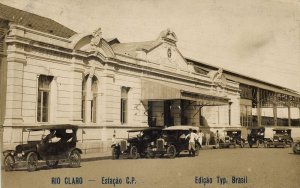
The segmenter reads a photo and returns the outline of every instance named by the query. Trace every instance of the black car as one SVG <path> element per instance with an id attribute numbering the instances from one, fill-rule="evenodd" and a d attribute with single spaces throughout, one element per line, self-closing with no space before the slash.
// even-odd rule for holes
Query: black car
<path id="1" fill-rule="evenodd" d="M 54 168 L 58 165 L 59 161 L 65 161 L 69 163 L 70 167 L 79 167 L 80 165 L 82 151 L 78 148 L 76 148 L 76 144 L 77 140 L 76 134 L 78 127 L 74 125 L 62 124 L 60 125 L 42 125 L 37 127 L 31 128 L 26 129 L 22 134 L 22 143 L 16 146 L 15 150 L 7 150 L 3 152 L 4 158 L 4 166 L 6 171 L 9 171 L 22 164 L 27 166 L 28 171 L 33 171 L 37 170 L 39 160 L 46 161 L 47 167 Z M 26 143 L 23 143 L 23 136 L 26 132 L 28 135 Z"/>
<path id="2" fill-rule="evenodd" d="M 273 138 L 266 138 L 265 141 L 265 147 L 269 147 L 273 146 L 276 147 L 280 146 L 284 148 L 288 145 L 291 146 L 292 146 L 293 140 L 291 136 L 291 129 L 287 128 L 274 128 L 273 131 Z"/>
<path id="3" fill-rule="evenodd" d="M 115 159 L 119 159 L 120 155 L 126 155 L 130 158 L 135 159 L 139 157 L 146 157 L 146 156 L 150 157 L 148 152 L 152 146 L 153 146 L 156 140 L 161 137 L 161 132 L 164 127 L 147 127 L 145 128 L 136 129 L 132 130 L 128 130 L 128 139 L 126 140 L 122 140 L 118 143 L 114 143 L 111 147 L 112 147 L 112 158 Z"/>
<path id="4" fill-rule="evenodd" d="M 244 147 L 245 145 L 245 139 L 243 139 L 241 135 L 242 131 L 239 129 L 225 129 L 224 132 L 224 137 L 222 138 L 220 138 L 218 145 L 219 148 L 228 148 L 233 147 L 235 148 L 238 144 L 240 147 Z"/>
<path id="5" fill-rule="evenodd" d="M 259 146 L 264 144 L 265 136 L 265 128 L 263 127 L 249 127 L 248 130 L 249 134 L 247 136 L 247 140 L 250 147 L 251 149 L 254 146 L 259 147 Z"/>
<path id="6" fill-rule="evenodd" d="M 163 128 L 162 137 L 158 139 L 157 139 L 156 143 L 151 149 L 149 152 L 150 156 L 154 157 L 158 154 L 161 158 L 165 155 L 169 157 L 169 158 L 173 158 L 179 155 L 181 152 L 188 151 L 189 141 L 187 138 L 188 133 L 189 135 L 189 130 L 192 129 L 192 131 L 196 133 L 199 129 L 198 127 L 188 126 L 183 126 L 177 125 L 179 126 L 171 126 L 164 129 Z M 195 143 L 195 156 L 199 155 L 200 144 L 197 140 Z"/>

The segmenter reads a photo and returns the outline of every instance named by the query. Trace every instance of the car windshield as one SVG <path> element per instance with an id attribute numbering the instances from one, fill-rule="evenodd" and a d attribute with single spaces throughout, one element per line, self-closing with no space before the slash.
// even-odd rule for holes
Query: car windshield
<path id="1" fill-rule="evenodd" d="M 28 138 L 27 141 L 28 142 L 37 141 L 41 141 L 42 138 L 45 133 L 45 131 L 43 130 L 39 130 L 41 131 L 31 131 L 25 132 L 23 133 L 24 137 L 22 138 Z M 49 134 L 49 131 L 48 132 Z"/>
<path id="2" fill-rule="evenodd" d="M 274 130 L 274 134 L 279 135 L 288 135 L 289 134 L 287 130 Z"/>

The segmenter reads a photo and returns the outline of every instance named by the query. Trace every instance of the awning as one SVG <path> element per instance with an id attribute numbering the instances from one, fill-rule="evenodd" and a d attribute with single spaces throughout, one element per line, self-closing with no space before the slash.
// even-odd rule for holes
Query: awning
<path id="1" fill-rule="evenodd" d="M 145 79 L 142 79 L 142 100 L 154 101 L 173 100 L 177 100 L 181 99 L 200 102 L 199 103 L 199 105 L 207 106 L 211 106 L 228 105 L 229 101 L 229 98 L 228 98 L 217 96 L 211 93 L 207 90 L 190 86 L 177 84 L 175 83 L 168 82 L 162 81 L 157 81 Z"/>

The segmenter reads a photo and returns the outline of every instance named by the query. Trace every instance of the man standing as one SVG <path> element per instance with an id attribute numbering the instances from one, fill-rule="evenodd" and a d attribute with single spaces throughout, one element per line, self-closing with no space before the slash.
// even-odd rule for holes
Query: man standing
<path id="1" fill-rule="evenodd" d="M 210 133 L 208 131 L 205 136 L 206 138 L 206 146 L 208 146 L 210 142 Z"/>
<path id="2" fill-rule="evenodd" d="M 192 153 L 192 156 L 195 156 L 195 140 L 197 140 L 197 134 L 194 133 L 192 129 L 189 129 L 189 134 L 185 137 L 188 138 L 189 138 L 189 145 L 188 147 L 190 156 Z"/>
<path id="3" fill-rule="evenodd" d="M 198 134 L 198 141 L 202 149 L 202 143 L 204 134 L 203 133 L 201 129 Z"/>
<path id="4" fill-rule="evenodd" d="M 217 129 L 216 134 L 216 144 L 219 144 L 220 138 L 219 131 Z"/>

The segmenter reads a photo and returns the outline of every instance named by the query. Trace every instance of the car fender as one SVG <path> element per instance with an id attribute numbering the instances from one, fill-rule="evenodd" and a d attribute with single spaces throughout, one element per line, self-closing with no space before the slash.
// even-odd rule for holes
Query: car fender
<path id="1" fill-rule="evenodd" d="M 73 147 L 75 148 L 71 148 L 68 150 L 68 154 L 69 154 L 73 151 L 76 150 L 81 154 L 83 154 L 82 150 L 78 148 L 77 148 Z"/>
<path id="2" fill-rule="evenodd" d="M 6 150 L 4 151 L 3 152 L 3 156 L 5 156 L 9 154 L 11 155 L 14 155 L 16 151 L 14 150 Z M 14 154 L 12 154 L 12 153 L 13 153 Z"/>

